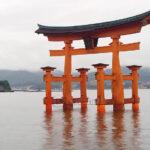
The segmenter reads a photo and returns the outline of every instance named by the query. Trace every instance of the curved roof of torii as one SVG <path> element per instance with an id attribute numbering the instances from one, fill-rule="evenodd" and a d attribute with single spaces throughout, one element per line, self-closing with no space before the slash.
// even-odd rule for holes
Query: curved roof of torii
<path id="1" fill-rule="evenodd" d="M 84 25 L 76 26 L 48 26 L 38 25 L 39 29 L 35 31 L 37 32 L 35 33 L 42 34 L 43 34 L 49 37 L 55 37 L 70 36 L 75 35 L 73 36 L 78 36 L 82 37 L 81 40 L 84 37 L 88 37 L 90 35 L 94 35 L 94 33 L 101 33 L 102 31 L 106 31 L 112 29 L 117 29 L 119 27 L 127 26 L 131 26 L 136 24 L 140 24 L 141 27 L 146 25 L 149 24 L 150 24 L 150 11 L 149 11 L 142 14 L 127 18 L 113 21 L 99 23 L 93 24 Z"/>

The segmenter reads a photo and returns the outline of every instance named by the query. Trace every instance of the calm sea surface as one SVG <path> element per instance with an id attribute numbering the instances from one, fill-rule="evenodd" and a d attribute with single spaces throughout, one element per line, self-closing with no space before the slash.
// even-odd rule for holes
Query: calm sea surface
<path id="1" fill-rule="evenodd" d="M 72 112 L 64 113 L 62 110 L 62 105 L 53 105 L 53 111 L 52 115 L 46 115 L 44 111 L 44 107 L 42 101 L 44 96 L 44 92 L 33 93 L 35 92 L 27 93 L 29 92 L 0 93 L 0 150 L 86 150 L 96 150 L 100 149 L 105 150 L 121 150 L 125 149 L 134 150 L 150 150 L 150 90 L 140 90 L 141 103 L 140 106 L 140 113 L 133 113 L 131 110 L 131 105 L 127 105 L 125 113 L 113 113 L 111 105 L 107 107 L 107 112 L 103 115 L 97 114 L 95 105 L 93 105 L 93 101 L 96 96 L 96 91 L 92 90 L 87 92 L 90 99 L 87 112 L 81 112 L 79 104 L 74 105 L 74 109 Z M 53 96 L 61 97 L 61 93 L 57 92 L 54 92 Z M 73 95 L 77 97 L 79 95 L 79 91 L 73 91 Z M 127 90 L 125 92 L 127 96 L 131 95 L 131 91 Z M 107 98 L 111 97 L 109 89 L 107 92 Z"/>

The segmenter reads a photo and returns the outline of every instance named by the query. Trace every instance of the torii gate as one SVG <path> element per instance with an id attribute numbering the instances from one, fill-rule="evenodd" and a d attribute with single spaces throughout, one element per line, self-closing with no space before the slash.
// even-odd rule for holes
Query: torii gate
<path id="1" fill-rule="evenodd" d="M 132 17 L 124 19 L 108 22 L 86 25 L 78 26 L 54 27 L 38 25 L 39 29 L 35 33 L 46 35 L 49 41 L 64 41 L 65 47 L 61 50 L 50 50 L 50 56 L 65 56 L 64 73 L 63 77 L 55 77 L 50 73 L 56 68 L 50 67 L 43 67 L 45 74 L 44 78 L 46 83 L 46 98 L 45 96 L 46 111 L 52 111 L 52 104 L 57 104 L 63 103 L 64 110 L 69 110 L 73 108 L 73 103 L 81 102 L 81 108 L 85 109 L 87 105 L 87 99 L 86 86 L 87 76 L 86 74 L 89 69 L 87 68 L 81 68 L 77 69 L 81 76 L 75 77 L 72 76 L 72 55 L 82 55 L 102 53 L 112 53 L 112 75 L 104 75 L 104 69 L 109 65 L 100 63 L 92 65 L 97 69 L 96 77 L 97 83 L 97 109 L 100 113 L 105 111 L 105 105 L 113 105 L 114 111 L 120 111 L 124 110 L 124 104 L 132 103 L 132 107 L 135 112 L 139 109 L 138 82 L 138 71 L 141 66 L 132 65 L 127 67 L 131 70 L 131 75 L 122 75 L 119 57 L 119 52 L 125 52 L 130 51 L 139 50 L 140 42 L 134 43 L 124 44 L 119 41 L 120 37 L 124 35 L 134 34 L 140 32 L 142 27 L 146 25 L 150 24 L 150 11 L 145 13 Z M 55 82 L 63 82 L 63 99 L 53 99 L 51 96 L 51 87 L 50 85 L 52 81 Z M 128 99 L 124 98 L 124 92 L 123 81 L 126 80 L 132 80 L 132 97 Z M 105 99 L 104 92 L 104 80 L 112 80 L 112 99 Z M 71 86 L 72 82 L 80 82 L 81 97 L 74 99 L 71 93 Z M 109 45 L 101 47 L 97 46 L 99 38 L 104 38 L 109 36 L 112 40 L 112 43 Z M 74 49 L 71 45 L 74 40 L 83 40 L 86 48 Z"/>

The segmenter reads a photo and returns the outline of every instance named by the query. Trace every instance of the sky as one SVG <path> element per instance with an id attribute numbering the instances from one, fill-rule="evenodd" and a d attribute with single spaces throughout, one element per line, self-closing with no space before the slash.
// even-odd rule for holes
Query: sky
<path id="1" fill-rule="evenodd" d="M 49 57 L 49 49 L 62 49 L 64 45 L 62 42 L 49 42 L 45 36 L 36 34 L 34 31 L 38 29 L 37 24 L 52 26 L 66 26 L 88 24 L 114 20 L 128 17 L 136 15 L 150 10 L 150 0 L 123 0 L 125 1 L 117 0 L 43 0 L 45 1 L 33 0 L 28 1 L 26 0 L 0 0 L 0 69 L 20 70 L 24 70 L 37 71 L 43 66 L 54 66 L 59 70 L 63 70 L 64 57 Z M 130 65 L 134 64 L 141 65 L 145 67 L 150 67 L 150 25 L 142 28 L 141 33 L 121 37 L 121 42 L 125 43 L 136 42 L 141 42 L 140 51 L 126 52 L 122 52 L 120 55 L 121 65 Z M 80 67 L 84 67 L 93 68 L 91 65 L 95 63 L 106 63 L 111 65 L 111 59 L 112 53 L 108 54 L 102 54 L 79 56 L 73 56 L 73 70 Z M 108 45 L 112 41 L 108 38 L 106 39 L 102 39 L 99 41 L 100 45 Z M 76 48 L 83 47 L 83 41 L 75 41 L 72 46 Z"/>

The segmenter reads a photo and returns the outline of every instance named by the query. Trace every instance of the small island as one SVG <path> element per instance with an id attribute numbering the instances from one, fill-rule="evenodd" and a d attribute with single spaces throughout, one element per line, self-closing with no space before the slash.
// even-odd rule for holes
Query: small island
<path id="1" fill-rule="evenodd" d="M 6 80 L 2 81 L 0 81 L 0 92 L 12 92 L 9 82 Z"/>

